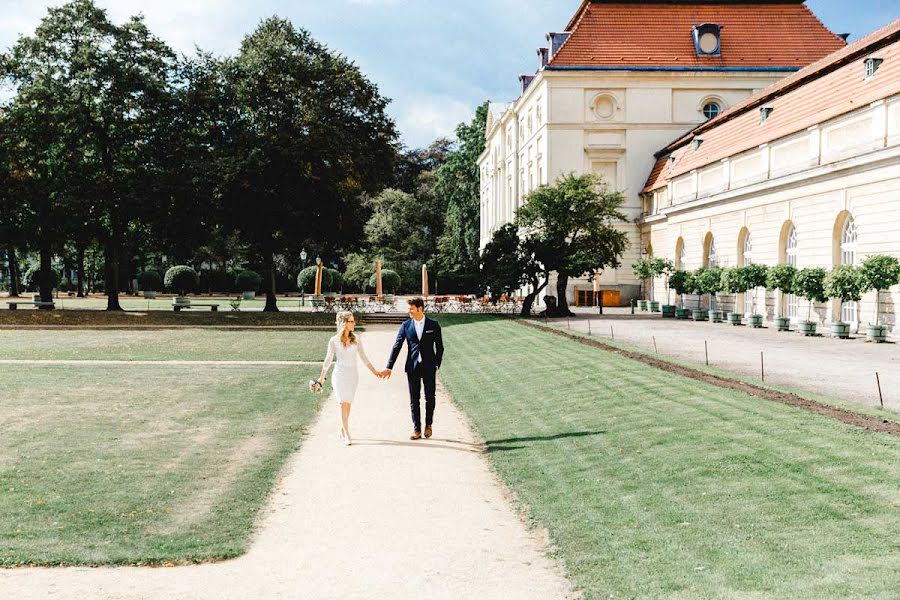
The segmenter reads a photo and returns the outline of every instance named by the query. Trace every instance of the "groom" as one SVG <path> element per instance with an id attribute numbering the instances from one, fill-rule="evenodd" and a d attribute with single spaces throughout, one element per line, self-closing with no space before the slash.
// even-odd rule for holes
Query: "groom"
<path id="1" fill-rule="evenodd" d="M 440 323 L 424 316 L 424 302 L 422 298 L 413 298 L 408 301 L 408 313 L 410 318 L 401 325 L 386 368 L 381 375 L 389 378 L 400 351 L 405 341 L 408 346 L 408 354 L 405 366 L 409 387 L 411 412 L 414 430 L 409 439 L 418 441 L 422 436 L 420 402 L 422 385 L 424 385 L 426 400 L 426 414 L 424 436 L 429 439 L 432 434 L 432 427 L 436 398 L 436 374 L 441 365 L 444 351 Z"/>

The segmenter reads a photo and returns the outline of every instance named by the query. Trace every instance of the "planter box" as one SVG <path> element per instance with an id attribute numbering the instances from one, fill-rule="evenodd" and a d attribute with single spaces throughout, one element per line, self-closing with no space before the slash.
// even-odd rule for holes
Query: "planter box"
<path id="1" fill-rule="evenodd" d="M 728 323 L 734 326 L 738 326 L 742 325 L 743 317 L 742 313 L 729 312 L 727 315 Z"/>
<path id="2" fill-rule="evenodd" d="M 798 323 L 798 327 L 797 331 L 801 333 L 805 336 L 812 336 L 816 334 L 816 329 L 817 325 L 816 322 L 808 321 L 801 321 Z"/>
<path id="3" fill-rule="evenodd" d="M 748 317 L 748 324 L 755 328 L 762 328 L 763 324 L 763 315 L 757 315 L 755 314 Z"/>
<path id="4" fill-rule="evenodd" d="M 717 311 L 709 311 L 709 317 L 713 323 L 720 323 L 724 322 L 724 312 L 715 310 Z"/>
<path id="5" fill-rule="evenodd" d="M 246 291 L 242 292 L 242 299 L 245 300 L 251 300 L 255 298 L 256 292 L 252 291 Z"/>
<path id="6" fill-rule="evenodd" d="M 708 321 L 709 317 L 709 311 L 702 309 L 697 309 L 692 312 L 693 319 L 695 322 L 704 321 Z"/>
<path id="7" fill-rule="evenodd" d="M 887 339 L 887 327 L 884 325 L 869 325 L 867 328 L 867 340 L 877 343 L 884 343 Z"/>
<path id="8" fill-rule="evenodd" d="M 190 302 L 190 298 L 178 296 L 173 299 L 173 304 L 180 306 L 190 306 L 191 300 Z"/>
<path id="9" fill-rule="evenodd" d="M 678 308 L 675 312 L 676 319 L 683 320 L 688 320 L 691 316 L 691 309 Z"/>
<path id="10" fill-rule="evenodd" d="M 156 298 L 157 292 L 155 291 L 143 291 L 143 298 L 151 300 Z"/>
<path id="11" fill-rule="evenodd" d="M 638 300 L 637 303 L 639 310 L 645 312 L 648 310 L 648 301 L 644 300 Z"/>
<path id="12" fill-rule="evenodd" d="M 837 321 L 839 322 L 831 322 L 830 328 L 832 336 L 841 339 L 849 339 L 850 335 L 850 324 L 848 323 Z"/>
<path id="13" fill-rule="evenodd" d="M 676 315 L 676 305 L 664 305 L 661 307 L 662 311 L 662 318 L 674 318 Z"/>
<path id="14" fill-rule="evenodd" d="M 785 331 L 790 331 L 790 318 L 786 317 L 777 317 L 774 321 L 778 332 Z"/>
<path id="15" fill-rule="evenodd" d="M 660 312 L 660 306 L 659 302 L 655 301 L 651 301 L 650 303 L 649 301 L 649 307 L 650 311 L 656 313 L 656 312 Z"/>

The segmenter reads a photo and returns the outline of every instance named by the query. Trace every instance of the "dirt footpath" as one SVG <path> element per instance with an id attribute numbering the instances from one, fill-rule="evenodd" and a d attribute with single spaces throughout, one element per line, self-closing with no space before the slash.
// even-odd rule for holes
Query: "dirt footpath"
<path id="1" fill-rule="evenodd" d="M 491 472 L 481 448 L 458 409 L 440 392 L 435 421 L 435 437 L 427 441 L 409 442 L 410 424 L 405 377 L 400 373 L 383 383 L 361 370 L 359 391 L 350 424 L 356 443 L 348 448 L 339 444 L 337 404 L 329 398 L 300 450 L 288 463 L 263 513 L 249 553 L 225 563 L 171 568 L 100 568 L 28 569 L 0 571 L 0 597 L 21 600 L 74 599 L 310 599 L 476 599 L 545 600 L 571 598 L 570 585 L 555 564 L 545 556 L 546 546 L 539 533 L 530 532 L 512 510 L 504 490 Z M 395 330 L 374 328 L 364 334 L 368 352 L 378 367 L 386 359 Z"/>

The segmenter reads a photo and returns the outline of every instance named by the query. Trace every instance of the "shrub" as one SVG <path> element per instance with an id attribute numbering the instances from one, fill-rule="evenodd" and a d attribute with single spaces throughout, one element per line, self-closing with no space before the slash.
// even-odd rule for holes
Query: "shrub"
<path id="1" fill-rule="evenodd" d="M 394 294 L 398 292 L 401 286 L 401 279 L 398 273 L 389 269 L 382 269 L 382 279 L 383 293 L 388 294 Z M 376 274 L 374 274 L 370 277 L 369 284 L 369 288 L 376 288 Z"/>
<path id="2" fill-rule="evenodd" d="M 827 274 L 824 280 L 824 293 L 827 297 L 841 300 L 843 302 L 855 302 L 860 300 L 864 292 L 863 288 L 864 284 L 860 268 L 848 265 L 843 265 L 837 267 Z"/>
<path id="3" fill-rule="evenodd" d="M 24 278 L 27 289 L 35 292 L 39 291 L 41 274 L 40 267 L 36 266 L 29 269 L 25 274 Z M 49 281 L 51 289 L 57 289 L 59 286 L 59 275 L 54 271 L 52 269 L 49 273 Z"/>
<path id="4" fill-rule="evenodd" d="M 183 296 L 193 291 L 197 288 L 199 281 L 199 277 L 195 270 L 189 266 L 183 265 L 176 265 L 167 270 L 164 279 L 165 287 L 176 292 L 179 296 Z"/>
<path id="5" fill-rule="evenodd" d="M 810 319 L 813 302 L 825 302 L 829 299 L 825 292 L 824 283 L 826 272 L 824 268 L 805 268 L 798 271 L 794 281 L 793 292 L 805 298 L 809 301 L 808 320 Z"/>
<path id="6" fill-rule="evenodd" d="M 162 286 L 162 279 L 159 273 L 153 270 L 149 270 L 143 272 L 138 275 L 138 283 L 140 291 L 145 292 L 155 292 L 160 290 Z"/>
<path id="7" fill-rule="evenodd" d="M 644 259 L 639 259 L 632 264 L 632 269 L 635 276 L 641 281 L 645 281 L 651 279 L 654 275 L 652 264 L 650 260 Z"/>
<path id="8" fill-rule="evenodd" d="M 331 276 L 331 283 L 330 287 L 332 291 L 339 292 L 343 289 L 343 276 L 338 270 L 330 268 L 325 269 Z"/>
<path id="9" fill-rule="evenodd" d="M 315 290 L 315 282 L 317 267 L 313 266 L 302 270 L 297 277 L 297 282 L 298 288 L 307 293 L 313 293 Z M 321 292 L 330 291 L 333 284 L 332 279 L 332 270 L 324 267 L 322 275 Z"/>
<path id="10" fill-rule="evenodd" d="M 797 269 L 790 265 L 782 264 L 770 268 L 768 272 L 765 285 L 770 290 L 779 290 L 786 294 L 793 293 L 794 281 L 797 273 Z"/>
<path id="11" fill-rule="evenodd" d="M 867 258 L 862 264 L 860 270 L 863 288 L 863 292 L 870 290 L 876 291 L 876 325 L 880 324 L 881 313 L 880 308 L 880 302 L 881 292 L 889 289 L 900 282 L 900 260 L 894 257 L 885 255 L 877 255 Z"/>
<path id="12" fill-rule="evenodd" d="M 698 293 L 715 294 L 722 290 L 722 269 L 718 267 L 704 267 L 697 270 L 694 277 L 696 290 Z"/>
<path id="13" fill-rule="evenodd" d="M 250 270 L 243 270 L 236 275 L 235 284 L 238 290 L 242 292 L 256 292 L 259 288 L 262 282 L 262 277 L 254 271 Z"/>
<path id="14" fill-rule="evenodd" d="M 682 309 L 683 307 L 683 296 L 688 290 L 689 279 L 691 278 L 691 274 L 683 270 L 675 270 L 670 276 L 668 282 L 669 289 L 674 290 L 677 296 L 682 297 Z"/>
<path id="15" fill-rule="evenodd" d="M 722 291 L 728 294 L 736 294 L 746 292 L 750 286 L 743 267 L 727 267 L 721 269 L 720 284 Z"/>

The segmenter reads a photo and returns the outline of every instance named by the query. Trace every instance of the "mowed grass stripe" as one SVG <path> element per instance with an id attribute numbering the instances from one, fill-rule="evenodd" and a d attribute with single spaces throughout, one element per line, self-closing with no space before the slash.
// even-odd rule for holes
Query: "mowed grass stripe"
<path id="1" fill-rule="evenodd" d="M 305 390 L 305 382 L 317 372 L 317 367 L 232 367 L 228 369 L 162 365 L 108 366 L 28 366 L 0 373 L 0 503 L 0 565 L 133 564 L 200 561 L 234 557 L 245 551 L 254 522 L 286 458 L 298 448 L 304 432 L 316 413 L 321 400 Z"/>
<path id="2" fill-rule="evenodd" d="M 496 468 L 537 522 L 548 528 L 568 571 L 589 597 L 731 597 L 745 595 L 810 598 L 888 596 L 900 581 L 900 439 L 852 428 L 826 417 L 669 374 L 619 356 L 508 322 L 496 321 L 444 328 L 449 352 L 441 374 L 452 395 L 468 413 L 485 440 Z"/>

